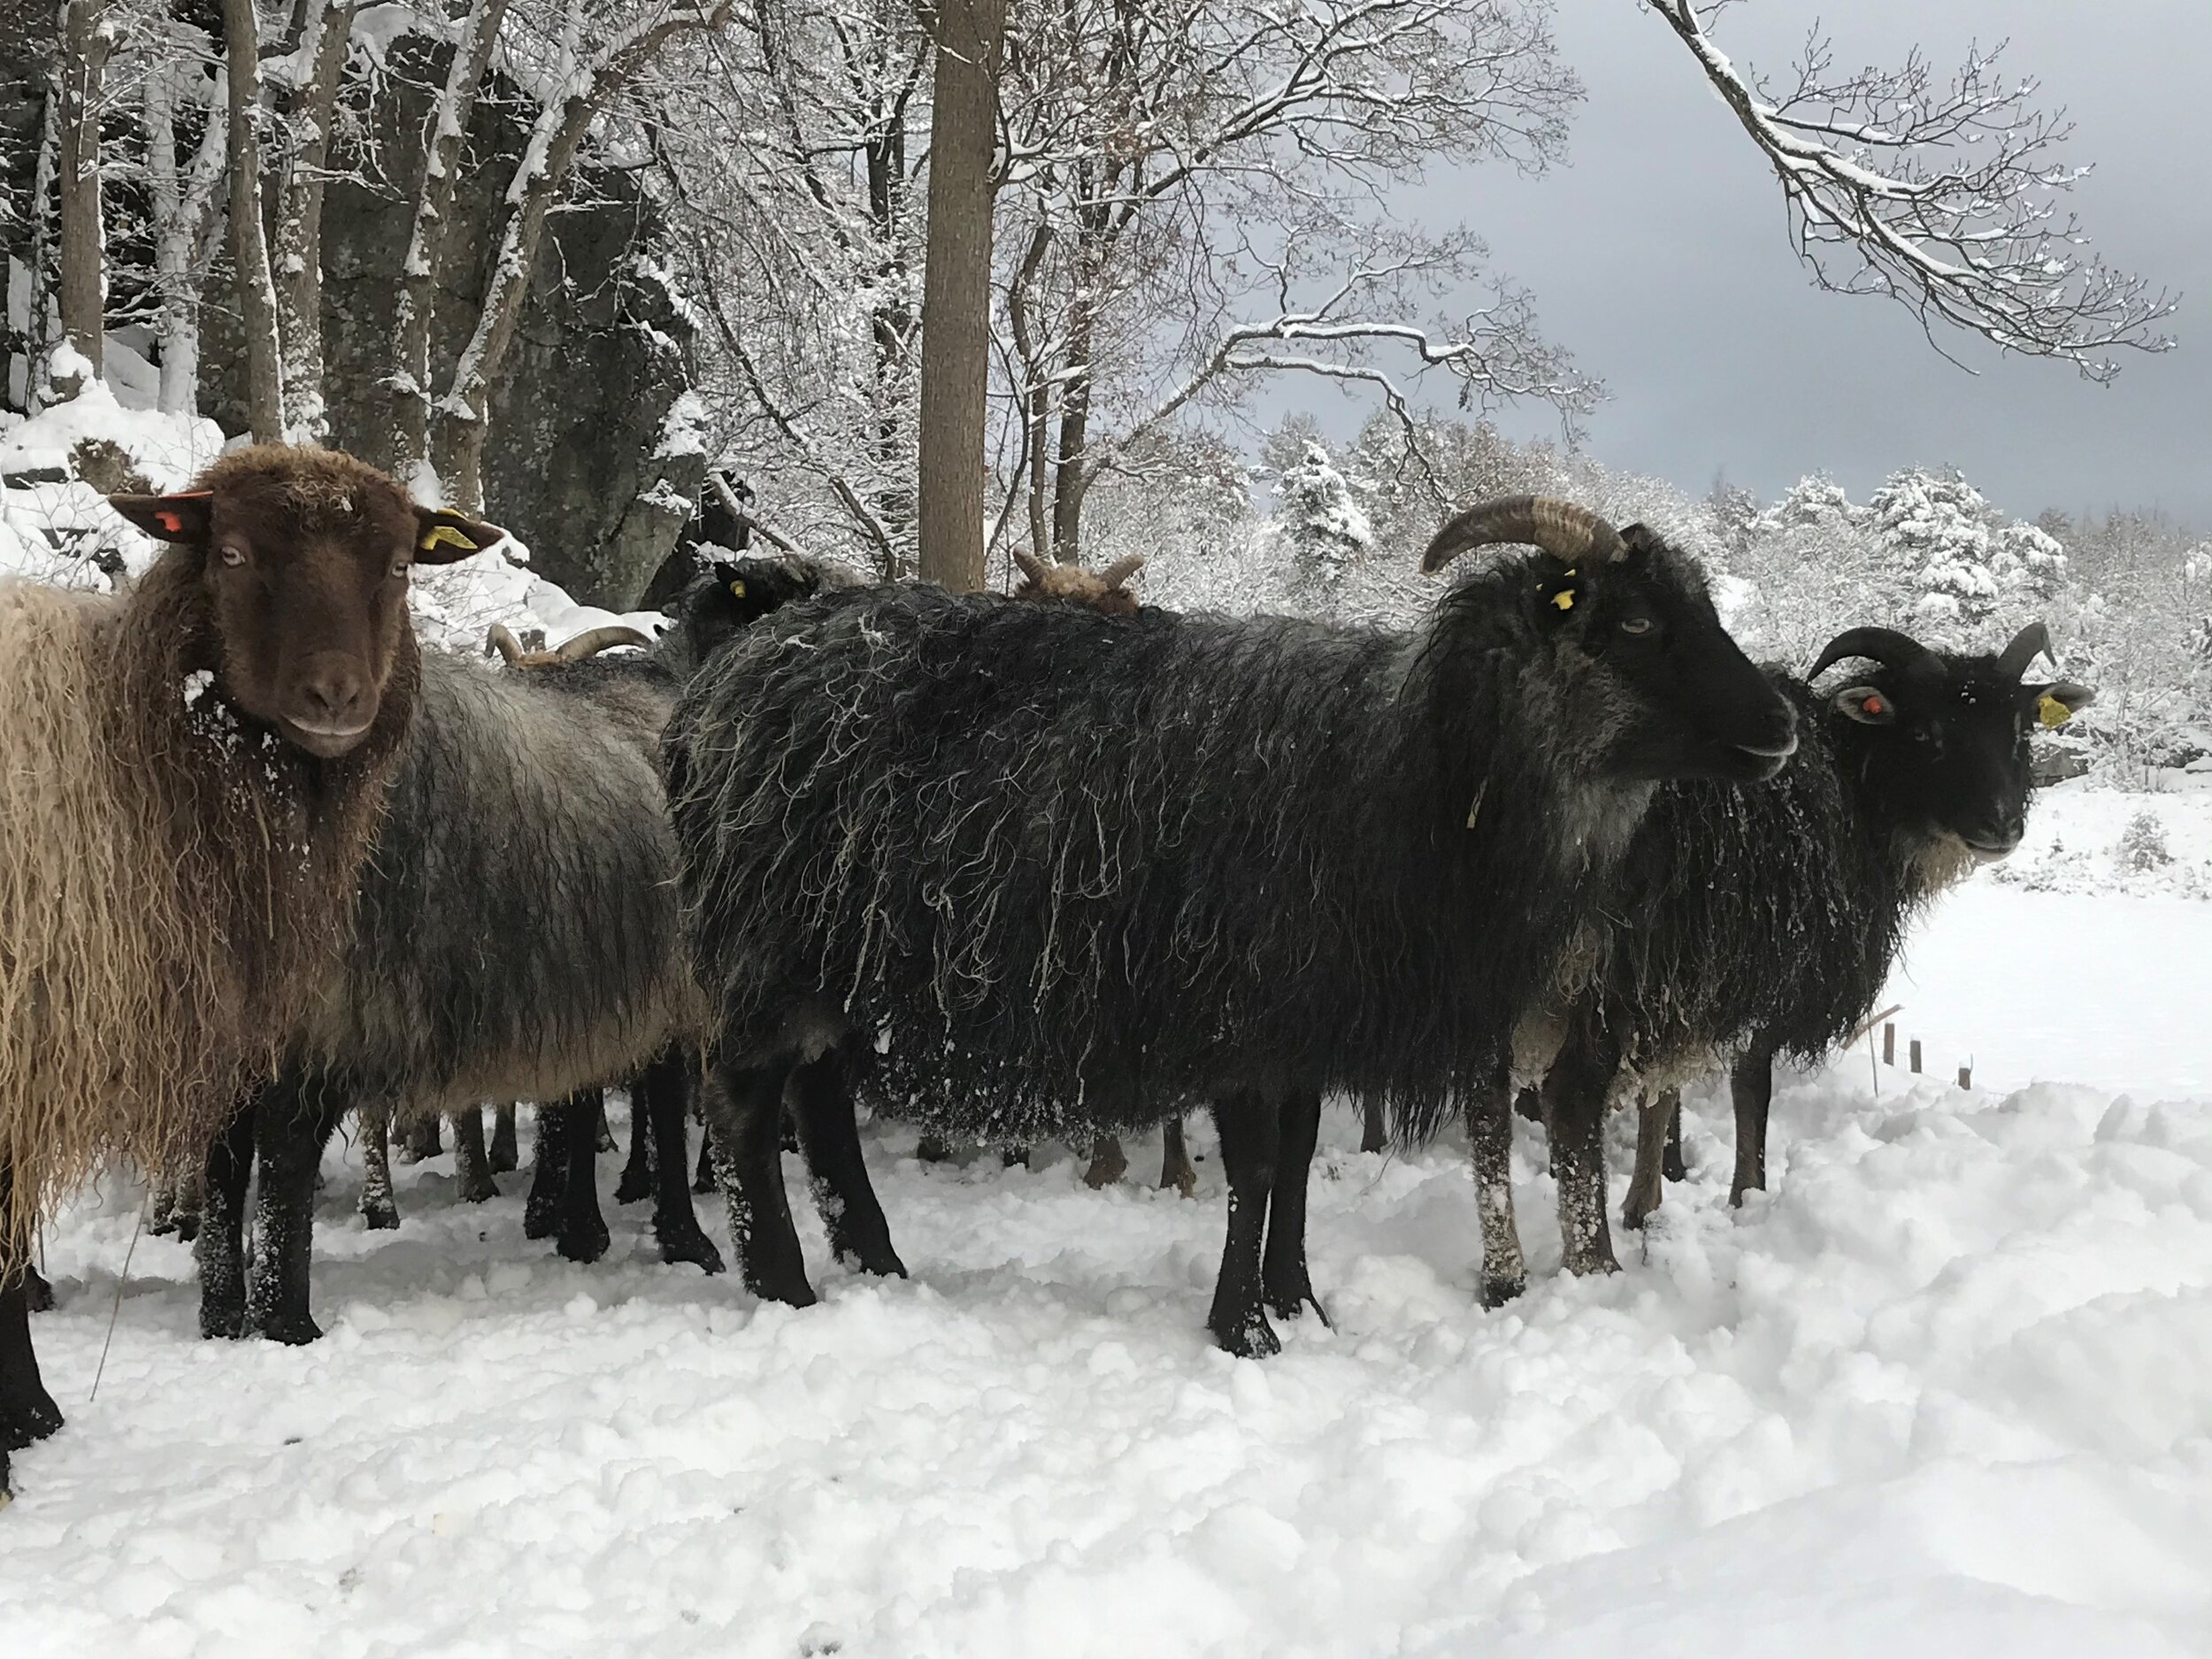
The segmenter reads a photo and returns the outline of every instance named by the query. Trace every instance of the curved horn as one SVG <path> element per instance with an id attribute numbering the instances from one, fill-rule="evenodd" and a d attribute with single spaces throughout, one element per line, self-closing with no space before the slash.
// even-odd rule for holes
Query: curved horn
<path id="1" fill-rule="evenodd" d="M 553 660 L 562 664 L 573 663 L 618 646 L 650 646 L 653 642 L 651 637 L 636 629 L 620 625 L 609 625 L 588 629 L 564 642 L 552 655 Z"/>
<path id="2" fill-rule="evenodd" d="M 1830 641 L 1806 677 L 1809 683 L 1835 663 L 1854 657 L 1868 658 L 1901 670 L 1924 663 L 1933 664 L 1940 672 L 1941 663 L 1933 651 L 1902 633 L 1885 627 L 1865 626 L 1847 630 Z"/>
<path id="3" fill-rule="evenodd" d="M 1100 572 L 1100 580 L 1109 588 L 1119 588 L 1145 566 L 1147 560 L 1144 555 L 1128 555 L 1111 563 Z"/>
<path id="4" fill-rule="evenodd" d="M 1046 579 L 1047 568 L 1044 564 L 1027 549 L 1017 547 L 1011 550 L 1011 560 L 1030 582 L 1042 586 Z"/>
<path id="5" fill-rule="evenodd" d="M 2056 660 L 2048 632 L 2040 621 L 2028 624 L 2010 641 L 1998 659 L 1998 672 L 2007 681 L 2021 679 L 2038 654 L 2049 657 L 2055 667 Z"/>
<path id="6" fill-rule="evenodd" d="M 1433 538 L 1422 558 L 1422 572 L 1432 573 L 1462 552 L 1499 543 L 1528 544 L 1561 559 L 1574 560 L 1587 557 L 1609 563 L 1623 557 L 1626 545 L 1614 527 L 1594 514 L 1573 503 L 1546 496 L 1520 495 L 1496 499 L 1469 509 L 1451 519 Z"/>
<path id="7" fill-rule="evenodd" d="M 487 650 L 495 650 L 507 666 L 515 666 L 526 655 L 518 639 L 503 623 L 494 623 L 487 634 Z"/>

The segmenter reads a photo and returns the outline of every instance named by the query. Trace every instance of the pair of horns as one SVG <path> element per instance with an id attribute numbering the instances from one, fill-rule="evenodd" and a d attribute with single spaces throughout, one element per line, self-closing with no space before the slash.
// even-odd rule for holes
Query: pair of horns
<path id="1" fill-rule="evenodd" d="M 1939 674 L 1943 670 L 1942 661 L 1932 650 L 1899 631 L 1870 626 L 1847 630 L 1832 640 L 1824 649 L 1807 678 L 1809 682 L 1835 663 L 1854 657 L 1868 658 L 1900 671 L 1920 665 L 1932 665 Z M 2020 679 L 2038 654 L 2056 660 L 2047 629 L 2040 621 L 2027 625 L 2015 636 L 1997 659 L 1999 674 L 2007 681 Z"/>
<path id="2" fill-rule="evenodd" d="M 510 667 L 536 667 L 575 663 L 618 646 L 650 646 L 653 640 L 640 631 L 622 625 L 602 626 L 583 631 L 551 651 L 526 652 L 514 634 L 503 624 L 495 624 L 488 632 L 487 642 Z"/>
<path id="3" fill-rule="evenodd" d="M 1114 561 L 1097 573 L 1098 579 L 1107 588 L 1119 588 L 1138 572 L 1148 562 L 1144 555 L 1128 555 Z M 1040 558 L 1026 549 L 1015 548 L 1010 554 L 1014 564 L 1031 582 L 1044 585 L 1051 571 L 1057 567 Z"/>
<path id="4" fill-rule="evenodd" d="M 1461 553 L 1495 544 L 1526 544 L 1560 559 L 1617 562 L 1625 556 L 1628 546 L 1619 533 L 1600 517 L 1574 503 L 1546 496 L 1516 495 L 1479 504 L 1453 518 L 1432 539 L 1422 558 L 1421 570 L 1432 574 Z"/>

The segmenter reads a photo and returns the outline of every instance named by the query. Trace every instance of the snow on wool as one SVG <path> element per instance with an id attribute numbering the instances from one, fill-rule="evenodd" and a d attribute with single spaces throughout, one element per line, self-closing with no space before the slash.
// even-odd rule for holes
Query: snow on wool
<path id="1" fill-rule="evenodd" d="M 1975 1093 L 1886 1073 L 1878 1098 L 1858 1052 L 1777 1093 L 1771 1192 L 1730 1211 L 1725 1098 L 1693 1089 L 1686 1130 L 1692 1175 L 1617 1278 L 1563 1279 L 1548 1230 L 1535 1230 L 1531 1294 L 1496 1313 L 1475 1305 L 1474 1202 L 1460 1146 L 1363 1156 L 1351 1113 L 1332 1108 L 1314 1187 L 1315 1271 L 1335 1325 L 1286 1324 L 1286 1352 L 1258 1364 L 1213 1351 L 1202 1327 L 1220 1224 L 1217 1163 L 1201 1132 L 1202 1202 L 1130 1186 L 1092 1194 L 1064 1152 L 1029 1170 L 918 1164 L 911 1130 L 876 1125 L 866 1150 L 916 1277 L 884 1283 L 827 1266 L 810 1210 L 801 1225 L 826 1301 L 797 1312 L 658 1266 L 641 1220 L 625 1215 L 609 1262 L 579 1269 L 521 1240 L 519 1198 L 463 1207 L 442 1161 L 414 1170 L 400 1234 L 329 1227 L 331 1336 L 311 1349 L 196 1341 L 188 1252 L 170 1240 L 139 1240 L 98 1401 L 87 1402 L 139 1202 L 120 1186 L 63 1218 L 46 1243 L 63 1303 L 40 1332 L 70 1431 L 22 1455 L 0 1568 L 0 1646 L 43 1657 L 278 1650 L 383 1654 L 615 1651 L 673 1655 L 1580 1655 L 1624 1647 L 1669 1655 L 2184 1655 L 2212 1643 L 2212 1112 L 2144 1067 L 2138 1093 L 2059 1082 Z M 1915 968 L 1971 899 L 1964 945 L 2040 1034 L 2044 1075 L 2101 1078 L 2102 1034 L 2136 1017 L 2131 958 L 2204 986 L 2212 943 L 2195 903 L 2040 895 L 1976 880 L 1930 919 Z M 1525 1215 L 1549 1213 L 1541 1139 L 1524 1130 L 1514 1176 Z M 349 1217 L 359 1164 L 332 1158 L 327 1213 Z M 1980 1017 L 1913 996 L 1929 1033 Z M 2072 902 L 2102 919 L 2055 928 L 2051 907 Z"/>

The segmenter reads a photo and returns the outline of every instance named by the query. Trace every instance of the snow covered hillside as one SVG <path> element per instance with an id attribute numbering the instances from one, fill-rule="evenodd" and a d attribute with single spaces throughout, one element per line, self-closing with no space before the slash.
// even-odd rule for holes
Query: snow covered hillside
<path id="1" fill-rule="evenodd" d="M 1286 1352 L 1257 1363 L 1214 1351 L 1202 1325 L 1221 1233 L 1221 1187 L 1209 1155 L 1197 1203 L 1133 1185 L 1094 1194 L 1056 1149 L 1031 1171 L 919 1165 L 910 1130 L 877 1125 L 867 1151 L 912 1280 L 879 1284 L 832 1267 L 811 1212 L 801 1219 L 823 1306 L 759 1308 L 732 1280 L 659 1267 L 637 1211 L 619 1212 L 610 1259 L 574 1268 L 521 1236 L 520 1187 L 480 1210 L 457 1204 L 448 1160 L 402 1173 L 403 1231 L 368 1235 L 353 1217 L 358 1155 L 334 1152 L 322 1210 L 319 1347 L 199 1342 L 185 1247 L 133 1235 L 139 1195 L 120 1187 L 71 1212 L 45 1241 L 63 1305 L 40 1321 L 41 1354 L 70 1426 L 16 1460 L 20 1499 L 0 1520 L 0 1652 L 46 1655 L 631 1654 L 678 1655 L 2156 1655 L 2212 1653 L 2212 1124 L 2200 1011 L 2212 1002 L 2212 909 L 2178 900 L 2055 897 L 1980 878 L 1929 923 L 1901 997 L 1946 1077 L 1953 1041 L 1974 1047 L 1980 1076 L 2062 1079 L 2002 1092 L 1870 1076 L 1864 1050 L 1777 1094 L 1770 1194 L 1730 1212 L 1725 1101 L 1697 1091 L 1686 1126 L 1693 1174 L 1607 1282 L 1562 1279 L 1540 1138 L 1523 1128 L 1517 1194 L 1535 1278 L 1520 1304 L 1487 1313 L 1474 1303 L 1476 1220 L 1462 1147 L 1363 1156 L 1349 1113 L 1330 1112 L 1315 1187 L 1315 1276 L 1335 1325 L 1285 1325 Z M 97 1401 L 89 1398 L 127 1255 L 131 1261 Z M 2161 976 L 2174 987 L 2162 1010 L 2137 1000 Z"/>

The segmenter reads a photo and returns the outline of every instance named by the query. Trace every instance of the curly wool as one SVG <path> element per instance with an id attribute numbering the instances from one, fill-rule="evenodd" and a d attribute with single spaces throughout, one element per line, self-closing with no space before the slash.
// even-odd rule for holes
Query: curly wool
<path id="1" fill-rule="evenodd" d="M 38 1216 L 119 1155 L 162 1175 L 193 1163 L 238 1092 L 273 1069 L 278 1042 L 301 1022 L 349 920 L 353 879 L 414 671 L 411 648 L 402 656 L 377 733 L 342 762 L 316 762 L 242 720 L 211 686 L 219 649 L 201 597 L 196 550 L 172 549 L 121 603 L 0 581 L 0 1164 L 13 1173 L 0 1243 L 18 1249 Z"/>
<path id="2" fill-rule="evenodd" d="M 1410 1133 L 1424 1133 L 1495 1071 L 1502 1032 L 1605 887 L 1601 877 L 1647 791 L 1593 782 L 1586 761 L 1602 739 L 1564 718 L 1512 597 L 1527 567 L 1509 560 L 1462 584 L 1416 634 L 1142 611 L 1126 619 L 912 586 L 827 598 L 779 612 L 702 672 L 671 724 L 666 752 L 694 961 L 721 1018 L 724 1040 L 769 1053 L 811 1029 L 857 1031 L 869 1086 L 922 1123 L 990 1140 L 1140 1125 L 1229 1090 L 1323 1087 L 1385 1097 Z"/>

